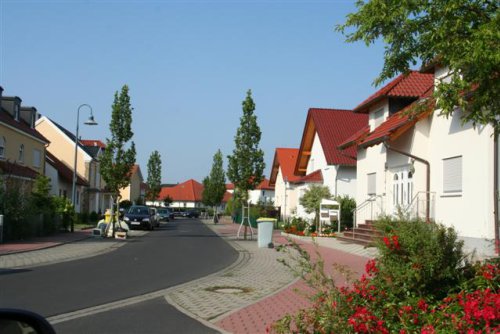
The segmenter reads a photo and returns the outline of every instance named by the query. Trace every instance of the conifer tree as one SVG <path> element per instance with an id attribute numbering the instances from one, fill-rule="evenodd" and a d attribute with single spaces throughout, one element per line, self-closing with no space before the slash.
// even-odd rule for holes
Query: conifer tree
<path id="1" fill-rule="evenodd" d="M 149 200 L 153 202 L 157 200 L 161 190 L 161 157 L 158 151 L 156 150 L 151 153 L 148 162 L 148 169 L 147 184 L 149 189 L 147 196 Z"/>
<path id="2" fill-rule="evenodd" d="M 203 202 L 207 205 L 214 207 L 214 223 L 218 222 L 216 207 L 220 205 L 224 197 L 226 191 L 226 187 L 225 182 L 226 181 L 225 174 L 223 167 L 223 156 L 219 148 L 213 158 L 213 163 L 211 168 L 210 175 L 206 177 L 203 181 L 204 188 L 202 196 L 203 196 Z"/>

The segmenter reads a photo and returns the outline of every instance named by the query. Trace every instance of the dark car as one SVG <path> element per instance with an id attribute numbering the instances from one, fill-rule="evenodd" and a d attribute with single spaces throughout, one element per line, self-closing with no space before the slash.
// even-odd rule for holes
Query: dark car
<path id="1" fill-rule="evenodd" d="M 169 209 L 163 208 L 159 208 L 158 211 L 159 216 L 161 221 L 170 221 L 170 219 L 173 219 L 173 214 Z"/>
<path id="2" fill-rule="evenodd" d="M 135 205 L 131 206 L 124 216 L 124 221 L 126 222 L 130 229 L 139 228 L 146 230 L 153 230 L 156 223 L 156 214 L 153 210 L 146 206 L 141 206 Z"/>
<path id="3" fill-rule="evenodd" d="M 185 211 L 183 214 L 184 217 L 193 218 L 198 218 L 200 216 L 200 212 L 196 210 L 187 210 L 189 211 Z"/>

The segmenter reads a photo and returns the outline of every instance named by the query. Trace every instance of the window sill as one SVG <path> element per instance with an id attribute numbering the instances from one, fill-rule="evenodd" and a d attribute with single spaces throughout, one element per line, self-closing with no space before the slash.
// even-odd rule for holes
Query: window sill
<path id="1" fill-rule="evenodd" d="M 461 192 L 459 193 L 445 193 L 441 194 L 441 196 L 439 197 L 444 198 L 461 197 L 462 197 L 462 193 Z"/>

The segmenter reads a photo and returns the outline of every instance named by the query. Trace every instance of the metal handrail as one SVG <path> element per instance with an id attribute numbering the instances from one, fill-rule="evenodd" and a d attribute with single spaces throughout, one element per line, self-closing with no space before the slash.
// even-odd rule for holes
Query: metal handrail
<path id="1" fill-rule="evenodd" d="M 369 204 L 371 205 L 371 217 L 373 220 L 373 202 L 375 202 L 377 198 L 382 198 L 382 195 L 371 195 L 371 196 L 355 208 L 353 212 L 353 229 L 357 227 L 357 212 L 364 208 Z"/>
<path id="2" fill-rule="evenodd" d="M 430 196 L 430 195 L 434 195 L 435 197 L 436 192 L 418 191 L 416 194 L 412 199 L 410 203 L 406 206 L 405 211 L 406 212 L 411 216 L 411 211 L 412 207 L 414 207 L 416 201 L 417 207 L 416 211 L 417 213 L 417 218 L 419 218 L 419 203 L 418 199 L 421 194 L 429 195 L 429 199 L 428 200 L 431 201 Z M 426 200 L 427 201 L 427 197 Z"/>

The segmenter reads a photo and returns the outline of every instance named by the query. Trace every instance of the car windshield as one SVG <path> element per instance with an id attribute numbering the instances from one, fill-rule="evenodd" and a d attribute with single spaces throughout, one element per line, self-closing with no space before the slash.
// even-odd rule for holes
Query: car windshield
<path id="1" fill-rule="evenodd" d="M 128 213 L 133 214 L 147 215 L 149 213 L 147 208 L 131 208 Z"/>

